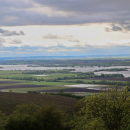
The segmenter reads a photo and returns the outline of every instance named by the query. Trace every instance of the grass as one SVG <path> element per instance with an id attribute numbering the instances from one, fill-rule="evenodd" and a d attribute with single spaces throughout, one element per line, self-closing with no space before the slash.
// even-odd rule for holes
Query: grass
<path id="1" fill-rule="evenodd" d="M 39 85 L 74 85 L 78 83 L 74 83 L 60 82 L 52 82 L 40 81 L 41 82 L 35 81 L 31 81 L 33 82 L 27 82 L 26 84 Z M 24 84 L 24 83 L 23 82 L 23 84 Z"/>
<path id="2" fill-rule="evenodd" d="M 40 78 L 47 79 L 54 79 L 58 78 L 69 77 L 76 76 L 76 74 L 57 74 L 59 73 L 55 74 L 49 74 L 49 76 L 35 76 L 38 75 L 43 75 L 41 74 L 22 74 L 22 71 L 0 71 L 0 78 L 6 77 L 4 78 L 10 77 L 8 78 L 21 77 L 19 78 L 28 77 L 34 77 L 38 79 L 42 79 Z"/>
<path id="3" fill-rule="evenodd" d="M 17 73 L 19 74 L 0 74 L 0 77 L 7 77 L 11 78 L 16 77 L 32 77 L 32 75 L 30 74 L 21 74 Z"/>
<path id="4" fill-rule="evenodd" d="M 11 83 L 9 84 L 0 84 L 0 88 L 6 86 L 14 86 L 22 84 L 23 83 Z"/>
<path id="5" fill-rule="evenodd" d="M 36 74 L 32 75 L 33 77 L 47 79 L 54 79 L 58 78 L 69 77 L 76 76 L 76 74 L 60 74 L 56 73 L 58 74 L 47 74 L 50 76 L 33 76 L 36 75 L 42 75 L 40 74 Z"/>
<path id="6" fill-rule="evenodd" d="M 3 74 L 22 74 L 22 71 L 0 71 L 0 75 Z"/>
<path id="7" fill-rule="evenodd" d="M 81 96 L 90 96 L 94 94 L 95 93 L 91 93 L 87 92 L 89 93 L 85 92 L 87 93 L 77 93 L 74 95 Z"/>
<path id="8" fill-rule="evenodd" d="M 68 79 L 66 80 L 59 80 L 62 81 L 66 81 L 64 82 L 71 81 L 75 81 L 79 80 L 87 83 L 88 82 L 93 82 L 91 81 L 99 82 L 104 80 L 98 80 L 90 79 L 92 80 L 88 79 Z M 106 80 L 104 81 L 111 82 L 121 82 L 128 83 L 128 81 L 118 81 L 114 80 L 116 81 L 112 80 Z"/>
<path id="9" fill-rule="evenodd" d="M 21 92 L 34 91 L 48 90 L 60 89 L 64 89 L 69 88 L 71 87 L 61 86 L 50 86 L 52 87 L 49 86 L 47 87 L 42 87 L 28 88 L 24 88 L 10 89 L 3 89 L 7 91 L 13 90 L 11 91 L 15 92 L 17 91 Z"/>
<path id="10" fill-rule="evenodd" d="M 70 98 L 59 96 L 53 95 L 37 94 L 18 93 L 9 92 L 9 93 L 4 92 L 3 94 L 1 91 L 0 96 L 0 111 L 2 111 L 4 113 L 8 115 L 12 113 L 12 112 L 15 108 L 17 105 L 24 104 L 29 104 L 31 103 L 36 104 L 41 106 L 46 105 L 51 105 L 53 104 L 57 106 L 57 108 L 63 110 L 63 112 L 67 112 L 69 110 L 79 101 L 78 99 Z"/>
<path id="11" fill-rule="evenodd" d="M 0 79 L 0 81 L 11 81 L 13 79 Z"/>

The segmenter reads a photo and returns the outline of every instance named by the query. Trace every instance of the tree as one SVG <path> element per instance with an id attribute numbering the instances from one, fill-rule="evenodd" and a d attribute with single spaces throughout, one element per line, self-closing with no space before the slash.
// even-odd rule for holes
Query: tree
<path id="1" fill-rule="evenodd" d="M 61 112 L 54 108 L 55 107 L 49 106 L 39 107 L 33 104 L 28 104 L 30 105 L 19 105 L 14 112 L 7 120 L 6 124 L 4 126 L 5 130 L 63 130 L 64 128 L 64 124 L 63 117 L 61 113 Z"/>
<path id="2" fill-rule="evenodd" d="M 35 117 L 34 119 L 34 117 L 30 115 L 25 114 L 23 115 L 17 115 L 9 117 L 9 120 L 8 118 L 7 122 L 5 126 L 5 130 L 41 130 L 39 127 L 39 123 L 36 119 Z"/>
<path id="3" fill-rule="evenodd" d="M 0 110 L 0 130 L 4 130 L 4 127 L 6 123 L 7 118 L 5 114 L 3 114 Z"/>
<path id="4" fill-rule="evenodd" d="M 58 93 L 61 94 L 65 93 L 64 92 L 63 88 L 62 90 L 61 88 Z"/>
<path id="5" fill-rule="evenodd" d="M 37 120 L 40 124 L 40 127 L 44 130 L 63 130 L 64 128 L 64 123 L 62 113 L 54 107 L 52 106 L 43 106 L 45 107 L 41 107 L 35 115 L 35 116 Z"/>
<path id="6" fill-rule="evenodd" d="M 117 85 L 115 88 L 111 89 L 109 89 L 99 94 L 96 94 L 90 97 L 87 97 L 83 99 L 74 107 L 73 112 L 73 117 L 71 120 L 71 124 L 69 125 L 73 126 L 73 129 L 76 130 L 83 129 L 88 130 L 86 129 L 92 130 L 90 129 L 101 130 L 122 130 L 123 128 L 127 128 L 128 125 L 130 121 L 130 102 L 128 96 L 128 87 L 126 87 L 123 91 L 118 89 Z M 97 122 L 99 121 L 100 123 Z"/>
<path id="7" fill-rule="evenodd" d="M 36 111 L 37 113 L 37 111 L 39 108 L 40 107 L 34 104 L 23 104 L 21 105 L 16 106 L 15 111 L 12 113 L 15 115 L 25 115 L 23 114 L 28 115 L 33 115 Z"/>

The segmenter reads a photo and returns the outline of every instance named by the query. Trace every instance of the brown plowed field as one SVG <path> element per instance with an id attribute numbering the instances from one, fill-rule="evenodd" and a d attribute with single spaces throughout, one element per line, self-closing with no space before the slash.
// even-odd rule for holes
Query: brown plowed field
<path id="1" fill-rule="evenodd" d="M 16 81 L 0 81 L 0 84 L 7 84 L 16 83 L 20 83 Z"/>
<path id="2" fill-rule="evenodd" d="M 8 89 L 21 88 L 30 88 L 43 87 L 48 87 L 52 85 L 47 86 L 49 85 L 14 85 L 12 86 L 0 86 L 0 89 Z"/>
<path id="3" fill-rule="evenodd" d="M 116 78 L 104 77 L 105 78 L 101 77 L 97 78 L 99 77 L 95 78 L 87 78 L 85 79 L 92 80 L 105 80 L 118 81 L 126 81 L 130 82 L 130 78 Z"/>
<path id="4" fill-rule="evenodd" d="M 65 112 L 71 109 L 79 100 L 77 99 L 65 97 L 53 95 L 37 94 L 18 93 L 8 92 L 9 93 L 5 92 L 0 92 L 0 110 L 5 113 L 7 114 L 11 114 L 14 109 L 17 105 L 23 104 L 27 104 L 31 103 L 36 104 L 41 106 L 44 105 L 53 105 L 51 104 L 57 105 L 55 106 Z"/>
<path id="5" fill-rule="evenodd" d="M 88 89 L 82 88 L 70 88 L 68 89 L 63 89 L 65 93 L 66 92 L 73 92 L 71 93 L 76 92 L 88 92 L 93 93 L 97 93 L 101 90 Z M 53 90 L 47 90 L 37 91 L 40 92 L 59 92 L 60 89 L 57 89 Z"/>

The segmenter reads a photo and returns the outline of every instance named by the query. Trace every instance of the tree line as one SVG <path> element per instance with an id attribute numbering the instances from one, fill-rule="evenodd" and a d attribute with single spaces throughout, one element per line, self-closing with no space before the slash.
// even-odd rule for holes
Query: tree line
<path id="1" fill-rule="evenodd" d="M 70 73 L 70 71 L 75 71 L 75 69 L 64 69 L 60 70 L 28 70 L 22 71 L 22 74 L 49 74 L 62 73 Z"/>
<path id="2" fill-rule="evenodd" d="M 92 81 L 94 80 L 90 81 L 77 80 L 75 81 L 68 81 L 66 82 L 72 83 L 76 83 L 89 84 L 97 84 L 110 85 L 117 85 L 118 84 L 120 86 L 125 86 L 129 84 L 129 82 L 125 82 L 111 81 L 102 80 L 100 81 Z"/>

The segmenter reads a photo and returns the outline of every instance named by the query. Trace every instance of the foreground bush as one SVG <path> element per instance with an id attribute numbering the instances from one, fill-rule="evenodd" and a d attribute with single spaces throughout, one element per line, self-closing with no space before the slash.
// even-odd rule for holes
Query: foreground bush
<path id="1" fill-rule="evenodd" d="M 4 130 L 4 127 L 6 123 L 7 118 L 5 114 L 3 114 L 0 110 L 0 130 Z"/>
<path id="2" fill-rule="evenodd" d="M 51 106 L 38 108 L 38 107 L 32 104 L 30 105 L 22 105 L 17 107 L 12 116 L 9 117 L 7 121 L 5 127 L 4 125 L 5 130 L 60 130 L 64 129 L 63 120 L 62 115 L 58 110 Z"/>
<path id="3" fill-rule="evenodd" d="M 128 127 L 129 122 L 130 124 L 130 101 L 128 98 L 128 88 L 126 88 L 122 91 L 118 89 L 118 87 L 113 88 L 115 89 L 109 89 L 104 92 L 100 94 L 96 94 L 93 96 L 84 98 L 74 107 L 73 112 L 73 116 L 69 122 L 68 123 L 71 127 L 71 129 L 76 130 L 126 130 Z"/>

